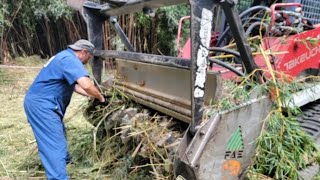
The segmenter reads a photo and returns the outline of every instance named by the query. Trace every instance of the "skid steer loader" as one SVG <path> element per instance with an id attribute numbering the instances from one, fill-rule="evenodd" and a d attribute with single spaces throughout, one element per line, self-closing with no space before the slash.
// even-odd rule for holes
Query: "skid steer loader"
<path id="1" fill-rule="evenodd" d="M 249 165 L 255 150 L 255 141 L 259 135 L 262 127 L 262 122 L 271 110 L 272 102 L 269 96 L 254 96 L 248 101 L 241 104 L 235 108 L 215 113 L 208 119 L 204 120 L 203 114 L 210 101 L 218 101 L 223 90 L 222 82 L 228 79 L 233 79 L 237 82 L 237 76 L 253 73 L 256 81 L 261 83 L 271 74 L 264 74 L 255 69 L 267 69 L 267 63 L 262 55 L 253 56 L 251 47 L 246 38 L 258 28 L 266 34 L 262 40 L 264 49 L 269 51 L 286 53 L 268 56 L 273 68 L 293 77 L 312 75 L 318 75 L 320 58 L 320 29 L 318 25 L 320 18 L 320 2 L 313 0 L 305 0 L 299 3 L 290 1 L 274 4 L 270 7 L 263 6 L 241 7 L 241 1 L 227 0 L 129 0 L 125 1 L 111 0 L 104 4 L 98 4 L 88 1 L 82 1 L 68 0 L 70 5 L 80 10 L 87 24 L 89 39 L 97 48 L 93 62 L 93 72 L 97 82 L 101 84 L 102 58 L 115 58 L 117 63 L 117 76 L 120 80 L 114 86 L 124 91 L 132 100 L 190 124 L 184 136 L 175 155 L 174 168 L 176 178 L 184 179 L 237 179 L 242 177 L 244 171 Z M 189 2 L 191 10 L 190 18 L 191 24 L 190 40 L 180 50 L 180 55 L 175 57 L 135 52 L 134 48 L 117 22 L 116 16 L 140 11 L 145 12 L 156 8 Z M 311 87 L 292 95 L 294 105 L 301 107 L 308 114 L 298 119 L 302 127 L 318 141 L 320 126 L 320 84 Z M 103 50 L 103 25 L 106 21 L 110 22 L 126 47 L 127 51 Z M 220 53 L 230 54 L 235 57 L 235 63 L 232 64 L 213 58 Z M 230 36 L 231 31 L 237 51 L 229 49 L 225 42 Z M 257 12 L 270 15 L 269 23 L 260 17 L 250 17 Z M 243 22 L 249 19 L 252 23 L 244 26 Z M 213 68 L 208 66 L 208 61 L 213 64 Z M 239 14 L 238 9 L 244 10 Z"/>

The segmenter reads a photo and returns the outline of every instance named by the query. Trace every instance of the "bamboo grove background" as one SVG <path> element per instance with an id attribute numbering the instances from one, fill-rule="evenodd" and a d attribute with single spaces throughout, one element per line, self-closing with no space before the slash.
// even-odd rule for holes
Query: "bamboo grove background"
<path id="1" fill-rule="evenodd" d="M 69 44 L 81 38 L 87 39 L 87 31 L 85 21 L 79 13 L 67 7 L 65 0 L 50 1 L 48 0 L 1 0 L 0 7 L 0 64 L 4 64 L 9 63 L 19 56 L 39 55 L 43 58 L 48 58 L 64 48 Z M 138 52 L 172 55 L 176 55 L 175 38 L 178 26 L 178 22 L 181 17 L 189 14 L 189 7 L 185 4 L 177 6 L 167 7 L 155 10 L 156 14 L 152 17 L 140 13 L 118 16 L 118 22 L 128 37 L 130 41 Z M 112 49 L 123 50 L 123 45 L 110 24 L 106 21 L 104 28 L 105 33 L 104 40 L 105 49 Z M 187 22 L 184 26 L 188 26 Z"/>

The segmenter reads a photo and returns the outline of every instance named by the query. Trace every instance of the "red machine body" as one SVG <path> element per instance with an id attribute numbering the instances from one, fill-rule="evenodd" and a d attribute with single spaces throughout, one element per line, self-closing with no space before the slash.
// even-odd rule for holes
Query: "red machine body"
<path id="1" fill-rule="evenodd" d="M 273 66 L 274 70 L 295 77 L 299 76 L 303 72 L 309 69 L 319 69 L 320 65 L 320 28 L 314 28 L 316 29 L 306 31 L 299 34 L 291 35 L 287 37 L 272 37 L 264 39 L 264 44 L 265 50 L 269 50 L 271 53 L 277 53 L 277 55 L 270 55 L 269 58 L 270 61 Z M 255 61 L 259 67 L 266 69 L 266 64 L 265 59 L 261 56 L 263 55 L 255 56 Z"/>

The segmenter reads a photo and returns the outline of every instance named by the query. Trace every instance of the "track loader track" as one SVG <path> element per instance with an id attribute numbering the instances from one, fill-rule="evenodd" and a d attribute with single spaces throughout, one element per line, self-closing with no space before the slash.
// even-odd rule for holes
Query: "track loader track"
<path id="1" fill-rule="evenodd" d="M 318 143 L 320 135 L 320 100 L 318 100 L 301 107 L 302 112 L 303 110 L 303 115 L 297 118 L 298 122 L 300 123 L 302 128 L 311 136 L 315 139 L 317 143 Z"/>
<path id="2" fill-rule="evenodd" d="M 301 125 L 302 129 L 310 135 L 315 141 L 318 145 L 319 147 L 320 143 L 320 100 L 318 100 L 301 107 L 301 109 L 303 113 L 303 115 L 298 117 L 297 119 L 298 121 Z M 311 180 L 319 171 L 319 165 L 315 164 L 313 164 L 303 171 L 300 172 L 301 177 L 305 180 Z"/>

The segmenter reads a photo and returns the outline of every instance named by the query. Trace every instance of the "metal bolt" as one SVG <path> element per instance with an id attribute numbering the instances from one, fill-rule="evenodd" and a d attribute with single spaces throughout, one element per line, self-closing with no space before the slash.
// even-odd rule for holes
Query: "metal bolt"
<path id="1" fill-rule="evenodd" d="M 203 130 L 200 131 L 200 136 L 201 136 L 205 135 L 205 131 Z"/>

